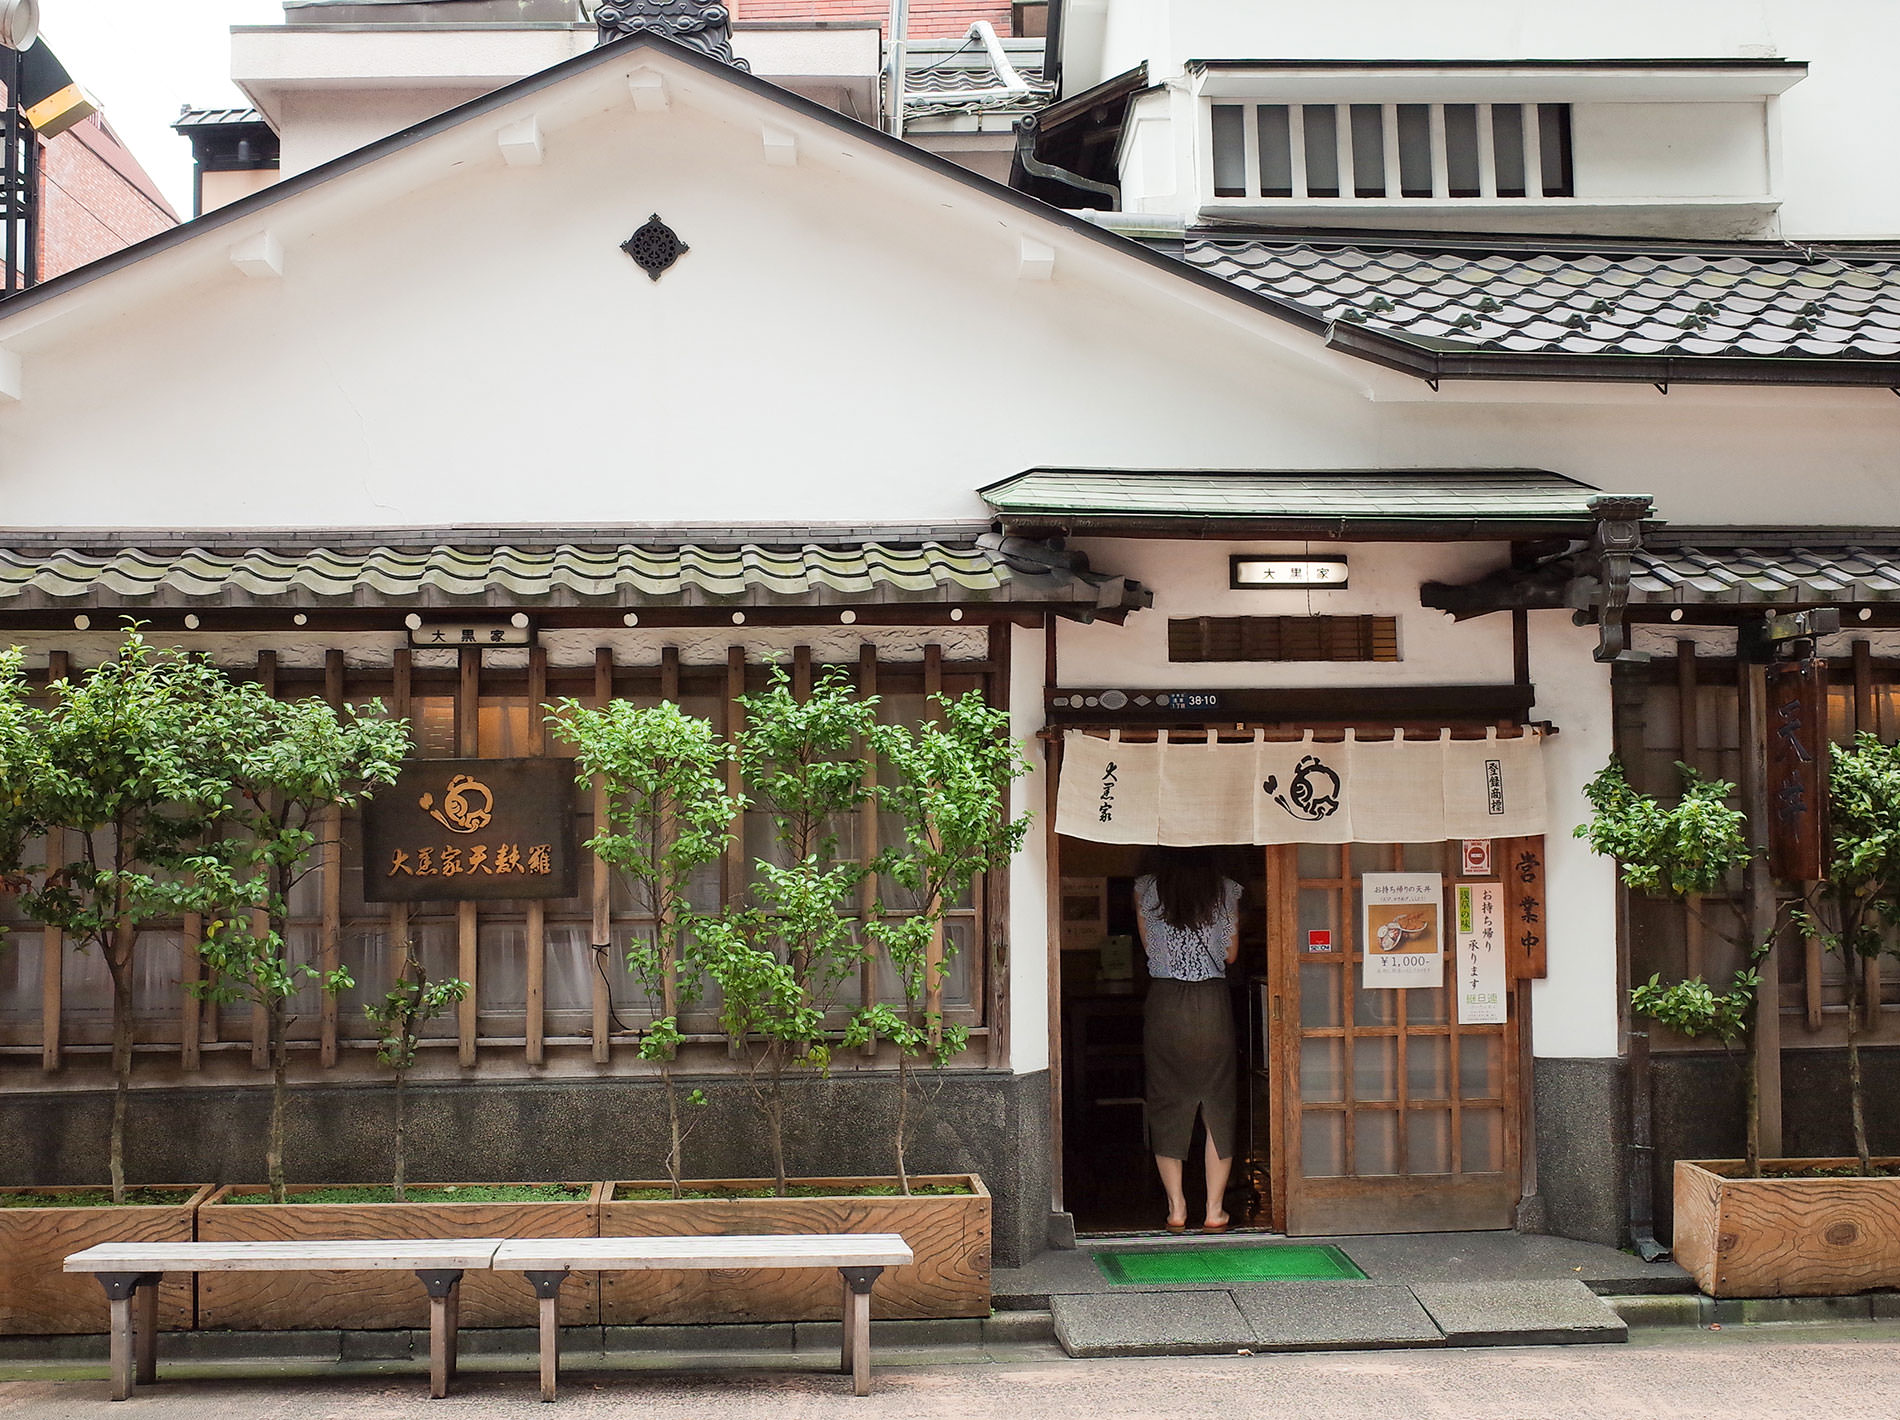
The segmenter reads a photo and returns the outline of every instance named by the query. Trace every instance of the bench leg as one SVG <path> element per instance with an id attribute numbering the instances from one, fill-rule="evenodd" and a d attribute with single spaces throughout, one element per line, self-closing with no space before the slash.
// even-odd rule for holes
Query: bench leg
<path id="1" fill-rule="evenodd" d="M 156 1274 L 124 1273 L 96 1273 L 110 1304 L 110 1366 L 111 1400 L 120 1401 L 130 1398 L 136 1381 L 152 1382 L 156 1375 L 156 1290 L 160 1277 Z"/>
<path id="2" fill-rule="evenodd" d="M 430 1391 L 432 1398 L 446 1398 L 456 1371 L 459 1319 L 459 1289 L 463 1274 L 461 1269 L 418 1269 L 416 1274 L 423 1283 L 430 1299 Z"/>
<path id="3" fill-rule="evenodd" d="M 542 1402 L 551 1402 L 556 1398 L 559 1358 L 559 1335 L 558 1306 L 560 1289 L 569 1273 L 565 1270 L 528 1270 L 525 1274 L 534 1288 L 539 1301 L 540 1388 Z"/>
<path id="4" fill-rule="evenodd" d="M 870 1317 L 872 1289 L 883 1267 L 846 1267 L 840 1269 L 844 1283 L 843 1360 L 852 1377 L 854 1396 L 867 1396 L 870 1392 Z"/>
<path id="5" fill-rule="evenodd" d="M 133 1303 L 134 1323 L 135 1382 L 149 1385 L 156 1382 L 156 1341 L 158 1325 L 158 1296 L 157 1279 L 147 1279 L 136 1290 Z"/>

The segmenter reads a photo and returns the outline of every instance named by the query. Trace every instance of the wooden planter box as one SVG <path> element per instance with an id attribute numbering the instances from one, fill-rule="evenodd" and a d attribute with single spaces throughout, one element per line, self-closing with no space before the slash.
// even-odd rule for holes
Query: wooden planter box
<path id="1" fill-rule="evenodd" d="M 238 1196 L 268 1197 L 265 1188 L 253 1185 L 222 1188 L 200 1209 L 197 1238 L 207 1241 L 486 1237 L 594 1237 L 603 1185 L 570 1185 L 590 1188 L 586 1200 L 495 1203 L 448 1201 L 440 1196 L 445 1184 L 411 1184 L 405 1203 L 298 1203 L 296 1196 L 324 1186 L 291 1186 L 287 1204 L 228 1202 Z M 341 1329 L 380 1330 L 427 1327 L 428 1299 L 420 1282 L 409 1272 L 332 1272 L 206 1272 L 199 1276 L 197 1314 L 200 1329 L 247 1330 Z M 461 1325 L 475 1327 L 531 1326 L 537 1324 L 537 1304 L 531 1287 L 519 1273 L 467 1272 L 461 1288 Z M 561 1292 L 560 1321 L 566 1325 L 598 1324 L 600 1299 L 592 1278 L 574 1278 Z"/>
<path id="2" fill-rule="evenodd" d="M 106 1296 L 95 1276 L 62 1272 L 63 1257 L 91 1246 L 111 1242 L 188 1242 L 194 1240 L 194 1220 L 199 1207 L 213 1192 L 211 1185 L 132 1185 L 139 1188 L 161 1187 L 187 1193 L 187 1201 L 166 1205 L 151 1205 L 0 1208 L 0 1335 L 42 1335 L 103 1333 L 108 1325 Z M 194 1323 L 192 1282 L 188 1276 L 167 1280 L 158 1290 L 159 1325 L 166 1330 L 190 1329 Z M 98 1192 L 96 1186 L 3 1190 L 56 1196 Z"/>
<path id="3" fill-rule="evenodd" d="M 1741 1160 L 1685 1161 L 1675 1163 L 1673 1257 L 1711 1297 L 1833 1296 L 1900 1286 L 1900 1177 L 1743 1178 Z M 1764 1159 L 1764 1169 L 1856 1166 L 1855 1159 Z M 1890 1167 L 1900 1161 L 1879 1158 L 1875 1163 Z"/>
<path id="4" fill-rule="evenodd" d="M 984 1317 L 991 1311 L 991 1198 L 975 1175 L 913 1176 L 913 1184 L 961 1184 L 972 1191 L 964 1195 L 631 1200 L 616 1198 L 616 1190 L 666 1188 L 664 1183 L 608 1184 L 601 1202 L 600 1236 L 686 1235 L 705 1236 L 822 1232 L 881 1232 L 902 1234 L 916 1256 L 913 1265 L 885 1271 L 873 1291 L 873 1315 L 878 1318 Z M 835 1273 L 817 1269 L 763 1269 L 732 1272 L 619 1271 L 602 1274 L 602 1321 L 610 1325 L 837 1320 L 841 1314 L 840 1285 Z M 693 1188 L 770 1189 L 771 1180 L 721 1180 L 691 1182 Z M 847 1187 L 886 1181 L 877 1179 L 797 1179 L 794 1184 Z"/>

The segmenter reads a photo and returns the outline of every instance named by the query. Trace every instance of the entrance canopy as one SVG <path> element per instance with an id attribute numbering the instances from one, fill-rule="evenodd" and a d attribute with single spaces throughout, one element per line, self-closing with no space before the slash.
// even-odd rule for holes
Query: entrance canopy
<path id="1" fill-rule="evenodd" d="M 1056 826 L 1063 835 L 1107 843 L 1199 846 L 1242 843 L 1442 842 L 1449 839 L 1527 836 L 1545 832 L 1546 794 L 1541 735 L 1531 731 L 1516 737 L 1454 740 L 1446 731 L 1437 739 L 1360 740 L 1349 729 L 1343 741 L 1268 741 L 1260 731 L 1249 741 L 1217 742 L 1212 736 L 1135 742 L 1072 731 L 1065 734 Z"/>

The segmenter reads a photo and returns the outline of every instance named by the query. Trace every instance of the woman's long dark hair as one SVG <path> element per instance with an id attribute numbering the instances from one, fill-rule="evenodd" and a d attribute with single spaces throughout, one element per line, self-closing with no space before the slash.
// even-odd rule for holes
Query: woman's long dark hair
<path id="1" fill-rule="evenodd" d="M 1156 847 L 1148 850 L 1142 860 L 1142 872 L 1154 876 L 1162 921 L 1178 930 L 1193 930 L 1211 925 L 1222 900 L 1224 878 L 1213 853 L 1203 849 L 1168 847 Z"/>

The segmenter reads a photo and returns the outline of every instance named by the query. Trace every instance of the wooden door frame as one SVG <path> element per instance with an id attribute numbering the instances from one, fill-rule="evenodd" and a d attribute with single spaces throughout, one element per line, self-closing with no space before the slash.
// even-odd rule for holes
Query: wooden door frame
<path id="1" fill-rule="evenodd" d="M 1268 940 L 1270 994 L 1269 1057 L 1271 1061 L 1270 1158 L 1272 1228 L 1287 1234 L 1294 1182 L 1293 1154 L 1300 1146 L 1302 1124 L 1297 1075 L 1300 1065 L 1298 911 L 1298 845 L 1266 846 L 1269 891 Z M 1529 1040 L 1528 981 L 1508 979 L 1509 1014 L 1500 1041 L 1501 1098 L 1504 1116 L 1502 1180 L 1513 1192 L 1511 1224 L 1535 1176 L 1523 1160 L 1534 1153 L 1534 1141 L 1525 1137 L 1530 1118 L 1525 1060 Z M 1455 1180 L 1415 1185 L 1417 1193 L 1449 1205 L 1454 1219 L 1473 1219 L 1495 1205 L 1495 1182 L 1459 1184 L 1457 1175 L 1417 1175 L 1424 1180 Z M 1443 1231 L 1488 1229 L 1492 1223 L 1454 1221 Z M 1448 1065 L 1455 1089 L 1459 1064 L 1456 1050 L 1448 1045 Z M 1448 986 L 1445 1006 L 1448 1023 L 1455 1023 L 1457 1005 Z M 1350 1232 L 1336 1223 L 1311 1232 L 1314 1236 Z M 1348 924 L 1348 941 L 1361 950 L 1355 924 Z M 1447 892 L 1458 877 L 1448 873 L 1443 880 Z M 1402 1182 L 1388 1190 L 1396 1196 L 1407 1191 Z M 1350 892 L 1340 910 L 1352 912 Z M 1456 1044 L 1456 1028 L 1447 1031 L 1447 1040 Z M 1342 1068 L 1351 1071 L 1350 1055 L 1342 1058 Z M 1343 969 L 1353 971 L 1349 952 Z"/>

